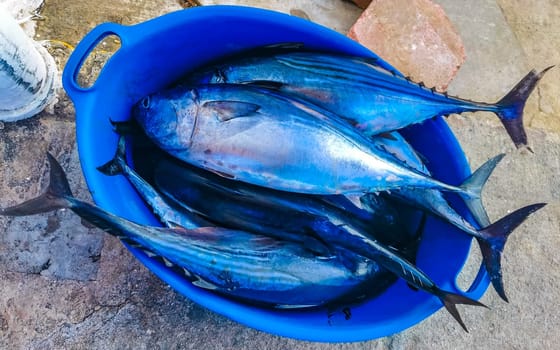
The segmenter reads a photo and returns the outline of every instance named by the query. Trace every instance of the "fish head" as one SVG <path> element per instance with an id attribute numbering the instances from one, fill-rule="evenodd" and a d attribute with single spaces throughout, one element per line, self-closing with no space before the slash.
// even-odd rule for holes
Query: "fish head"
<path id="1" fill-rule="evenodd" d="M 189 147 L 195 129 L 198 111 L 198 101 L 196 89 L 186 89 L 182 88 L 167 91 L 146 96 L 139 101 L 133 106 L 132 113 L 133 118 L 136 119 L 149 137 L 164 149 L 179 148 Z"/>

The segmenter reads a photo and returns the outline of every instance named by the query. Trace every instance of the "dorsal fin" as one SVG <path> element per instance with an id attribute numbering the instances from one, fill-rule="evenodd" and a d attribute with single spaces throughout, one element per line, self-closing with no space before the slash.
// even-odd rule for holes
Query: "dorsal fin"
<path id="1" fill-rule="evenodd" d="M 273 90 L 280 90 L 285 84 L 281 82 L 276 81 L 264 80 L 253 80 L 255 81 L 243 82 L 241 83 L 243 84 L 258 87 Z"/>
<path id="2" fill-rule="evenodd" d="M 388 140 L 397 141 L 397 138 L 390 132 L 386 132 L 384 133 L 378 134 L 375 136 L 383 138 Z"/>
<path id="3" fill-rule="evenodd" d="M 262 47 L 258 49 L 270 50 L 297 50 L 305 48 L 305 44 L 301 42 L 281 42 L 283 43 L 279 43 L 262 46 Z"/>

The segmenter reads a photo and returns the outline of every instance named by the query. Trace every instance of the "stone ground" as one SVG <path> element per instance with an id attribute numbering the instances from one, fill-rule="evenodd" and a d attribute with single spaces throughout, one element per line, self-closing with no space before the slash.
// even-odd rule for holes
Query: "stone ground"
<path id="1" fill-rule="evenodd" d="M 449 121 L 473 168 L 500 151 L 509 154 L 486 186 L 485 198 L 491 219 L 501 217 L 513 209 L 530 203 L 544 201 L 550 204 L 516 231 L 505 250 L 504 273 L 510 304 L 503 303 L 491 289 L 481 299 L 492 309 L 465 307 L 460 310 L 471 333 L 464 333 L 445 311 L 441 311 L 418 325 L 392 337 L 352 344 L 327 344 L 303 342 L 266 334 L 247 328 L 206 310 L 174 292 L 138 263 L 118 241 L 98 230 L 82 225 L 77 217 L 65 211 L 24 218 L 0 218 L 0 348 L 13 349 L 150 349 L 154 348 L 271 349 L 555 349 L 559 341 L 560 315 L 556 308 L 559 298 L 560 274 L 558 252 L 560 247 L 560 136 L 560 68 L 555 68 L 545 77 L 527 105 L 526 113 L 533 153 L 515 151 L 494 116 L 481 113 L 450 117 Z M 491 100 L 499 98 L 531 68 L 541 69 L 560 62 L 560 5 L 556 0 L 439 0 L 464 41 L 467 59 L 449 89 L 451 93 L 474 99 Z M 37 117 L 15 123 L 0 123 L 0 176 L 1 206 L 7 206 L 38 195 L 45 183 L 46 167 L 43 153 L 49 149 L 68 171 L 74 193 L 83 200 L 90 197 L 81 174 L 75 144 L 73 106 L 61 89 L 56 104 Z M 74 1 L 64 0 L 47 0 L 42 13 L 46 19 L 36 25 L 36 38 L 54 40 L 51 50 L 62 66 L 69 51 L 66 44 L 74 45 L 92 28 L 103 21 L 134 23 L 181 8 L 178 2 L 161 0 L 146 2 L 127 0 Z M 323 23 L 344 33 L 361 12 L 350 5 L 331 0 L 313 2 L 321 5 L 313 8 L 304 1 L 232 1 L 259 6 L 269 6 Z M 99 64 L 94 60 L 88 72 L 99 70 Z M 102 60 L 106 52 L 101 50 L 94 58 Z M 114 43 L 107 42 L 108 51 Z"/>

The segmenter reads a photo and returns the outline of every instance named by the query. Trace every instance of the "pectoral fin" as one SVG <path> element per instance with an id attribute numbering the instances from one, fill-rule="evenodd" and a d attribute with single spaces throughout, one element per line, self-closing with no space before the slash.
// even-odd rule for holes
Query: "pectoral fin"
<path id="1" fill-rule="evenodd" d="M 249 116 L 256 112 L 260 109 L 259 105 L 251 103 L 238 101 L 210 101 L 203 104 L 203 107 L 213 110 L 216 114 L 220 121 L 228 121 L 236 118 L 245 117 Z"/>
<path id="2" fill-rule="evenodd" d="M 397 141 L 397 138 L 390 132 L 387 132 L 376 135 L 376 136 L 379 137 L 389 140 L 393 141 Z"/>
<path id="3" fill-rule="evenodd" d="M 263 46 L 253 49 L 249 52 L 253 55 L 270 55 L 286 53 L 292 52 L 297 50 L 301 50 L 305 49 L 305 44 L 301 42 L 280 42 L 282 43 L 277 43 Z"/>
<path id="4" fill-rule="evenodd" d="M 266 80 L 251 80 L 253 81 L 242 82 L 242 84 L 250 85 L 253 86 L 277 91 L 281 89 L 281 88 L 285 86 L 285 84 L 281 82 Z"/>

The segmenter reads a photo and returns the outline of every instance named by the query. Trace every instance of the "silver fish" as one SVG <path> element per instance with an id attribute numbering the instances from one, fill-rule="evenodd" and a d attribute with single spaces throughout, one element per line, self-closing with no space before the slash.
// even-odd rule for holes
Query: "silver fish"
<path id="1" fill-rule="evenodd" d="M 434 188 L 454 192 L 467 198 L 480 198 L 481 183 L 474 179 L 458 187 L 443 183 L 400 164 L 373 147 L 368 139 L 349 125 L 327 111 L 300 100 L 283 96 L 270 91 L 243 85 L 216 84 L 194 88 L 179 87 L 145 97 L 134 106 L 132 114 L 155 144 L 175 157 L 226 177 L 261 186 L 293 192 L 319 194 L 340 194 L 373 192 L 408 187 Z"/>
<path id="2" fill-rule="evenodd" d="M 353 292 L 380 270 L 378 265 L 365 258 L 355 271 L 350 271 L 334 256 L 317 257 L 300 245 L 242 231 L 215 227 L 206 227 L 194 229 L 149 227 L 138 224 L 112 214 L 98 207 L 73 197 L 63 170 L 54 157 L 48 154 L 50 166 L 50 183 L 46 192 L 40 196 L 15 206 L 0 210 L 0 216 L 26 216 L 64 208 L 70 209 L 82 218 L 108 233 L 129 242 L 135 247 L 144 250 L 150 257 L 159 257 L 165 265 L 182 273 L 199 287 L 249 302 L 282 308 L 319 306 L 337 299 Z"/>
<path id="3" fill-rule="evenodd" d="M 469 111 L 487 111 L 495 113 L 503 124 L 514 143 L 518 147 L 527 145 L 527 138 L 523 123 L 523 109 L 526 101 L 538 82 L 550 67 L 539 73 L 531 71 L 506 95 L 496 103 L 477 102 L 449 96 L 426 87 L 420 83 L 415 83 L 394 70 L 386 69 L 383 61 L 374 59 L 336 54 L 292 49 L 293 45 L 286 45 L 285 50 L 281 44 L 272 47 L 256 48 L 202 68 L 185 78 L 185 84 L 234 83 L 252 84 L 265 87 L 302 98 L 344 117 L 350 123 L 367 135 L 374 135 L 399 129 L 438 116 Z"/>

